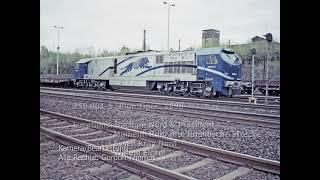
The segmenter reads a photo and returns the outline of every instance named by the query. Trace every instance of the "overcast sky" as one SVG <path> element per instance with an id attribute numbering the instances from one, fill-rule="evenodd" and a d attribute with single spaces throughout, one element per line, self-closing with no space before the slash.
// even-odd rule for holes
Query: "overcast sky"
<path id="1" fill-rule="evenodd" d="M 133 48 L 142 49 L 143 33 L 144 28 L 147 32 L 147 43 L 150 47 L 150 49 L 163 50 L 167 49 L 167 38 L 168 6 L 163 4 L 163 0 L 41 0 L 40 13 L 40 45 L 45 45 L 51 50 L 55 49 L 57 42 L 57 30 L 53 28 L 54 24 L 65 28 L 60 32 L 60 43 L 61 51 L 67 51 L 72 52 L 77 48 L 84 48 L 92 46 L 96 49 L 118 50 L 123 45 Z M 231 40 L 231 44 L 236 44 L 245 43 L 251 38 L 257 35 L 261 36 L 267 32 L 271 32 L 276 40 L 280 43 L 280 0 L 170 0 L 169 2 L 173 3 L 177 6 L 171 7 L 170 14 L 170 47 L 178 50 L 178 40 L 181 39 L 181 48 L 184 49 L 193 46 L 197 47 L 201 46 L 201 35 L 203 29 L 216 29 L 220 31 L 220 42 L 225 43 Z"/>

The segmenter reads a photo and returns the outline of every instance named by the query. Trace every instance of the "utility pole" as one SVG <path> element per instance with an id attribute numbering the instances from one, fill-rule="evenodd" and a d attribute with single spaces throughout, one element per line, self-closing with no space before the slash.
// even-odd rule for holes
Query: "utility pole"
<path id="1" fill-rule="evenodd" d="M 54 26 L 54 29 L 55 27 L 58 31 L 58 40 L 57 53 L 56 68 L 57 69 L 56 72 L 57 76 L 59 73 L 59 48 L 60 50 L 59 43 L 59 33 L 60 29 L 63 29 L 65 27 L 58 26 Z"/>
<path id="2" fill-rule="evenodd" d="M 171 4 L 167 2 L 163 2 L 163 4 L 167 5 L 166 4 L 168 5 L 168 35 L 167 46 L 169 52 L 170 50 L 169 42 L 170 32 L 170 6 L 175 6 L 175 4 Z"/>
<path id="3" fill-rule="evenodd" d="M 143 51 L 146 51 L 146 30 L 144 30 L 143 41 Z"/>
<path id="4" fill-rule="evenodd" d="M 266 69 L 266 88 L 265 99 L 265 103 L 268 104 L 268 89 L 269 73 L 268 75 L 269 68 L 268 63 L 270 56 L 270 43 L 272 42 L 273 38 L 271 33 L 266 33 L 268 34 L 264 35 L 266 37 L 267 43 L 267 50 L 268 56 L 267 54 Z"/>
<path id="5" fill-rule="evenodd" d="M 180 38 L 179 40 L 179 52 L 180 50 Z"/>
<path id="6" fill-rule="evenodd" d="M 264 59 L 263 64 L 263 83 L 265 83 L 266 69 L 266 59 Z"/>
<path id="7" fill-rule="evenodd" d="M 251 77 L 252 75 L 251 80 L 252 78 L 251 83 L 251 87 L 252 85 L 251 92 L 251 103 L 253 100 L 254 105 L 256 103 L 256 99 L 254 97 L 254 58 L 256 53 L 256 49 L 254 48 L 251 49 L 252 59 L 252 65 L 251 69 L 252 73 Z"/>

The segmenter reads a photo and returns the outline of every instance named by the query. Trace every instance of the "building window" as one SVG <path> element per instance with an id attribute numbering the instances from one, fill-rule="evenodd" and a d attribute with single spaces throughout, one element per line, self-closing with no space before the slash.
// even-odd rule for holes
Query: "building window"
<path id="1" fill-rule="evenodd" d="M 156 56 L 156 64 L 162 64 L 163 62 L 163 55 L 158 55 L 160 56 Z"/>

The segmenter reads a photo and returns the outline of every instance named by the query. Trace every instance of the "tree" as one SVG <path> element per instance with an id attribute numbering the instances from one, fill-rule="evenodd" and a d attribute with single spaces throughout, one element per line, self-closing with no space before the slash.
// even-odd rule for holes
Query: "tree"
<path id="1" fill-rule="evenodd" d="M 44 46 L 41 46 L 41 51 L 40 52 L 41 58 L 47 58 L 49 53 L 48 49 Z"/>
<path id="2" fill-rule="evenodd" d="M 81 59 L 86 58 L 90 58 L 94 56 L 92 55 L 76 53 L 60 53 L 59 60 L 59 72 L 62 74 L 68 74 L 73 73 L 74 69 L 75 62 Z M 45 46 L 41 46 L 40 51 L 40 74 L 52 74 L 56 72 L 56 63 L 57 53 L 53 51 L 49 51 Z"/>
<path id="3" fill-rule="evenodd" d="M 128 52 L 130 52 L 130 49 L 127 47 L 123 45 L 120 50 L 118 54 L 121 55 L 123 55 L 127 53 Z"/>
<path id="4" fill-rule="evenodd" d="M 101 57 L 105 57 L 112 56 L 115 54 L 112 52 L 107 51 L 109 50 L 102 50 L 104 51 L 97 56 Z"/>
<path id="5" fill-rule="evenodd" d="M 48 68 L 48 61 L 49 53 L 48 49 L 44 46 L 41 46 L 40 53 L 40 73 L 42 74 L 47 72 Z"/>

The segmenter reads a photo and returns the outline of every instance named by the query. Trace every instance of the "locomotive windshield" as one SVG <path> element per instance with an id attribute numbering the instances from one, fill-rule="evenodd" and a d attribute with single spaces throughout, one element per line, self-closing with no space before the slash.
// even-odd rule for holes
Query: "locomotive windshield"
<path id="1" fill-rule="evenodd" d="M 238 65 L 241 64 L 241 58 L 236 54 L 235 53 L 235 52 L 224 50 L 223 49 L 221 55 L 222 57 L 227 63 L 232 64 Z"/>

